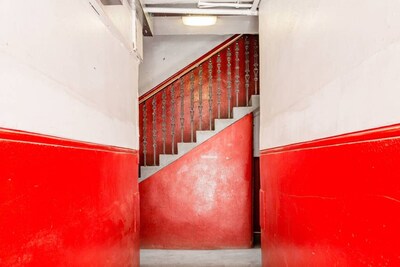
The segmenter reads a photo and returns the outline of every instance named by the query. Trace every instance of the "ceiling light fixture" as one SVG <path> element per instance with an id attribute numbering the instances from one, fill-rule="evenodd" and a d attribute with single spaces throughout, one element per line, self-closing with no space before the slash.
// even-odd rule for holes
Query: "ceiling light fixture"
<path id="1" fill-rule="evenodd" d="M 217 17 L 215 16 L 185 16 L 183 17 L 182 18 L 183 24 L 189 26 L 210 26 L 215 24 L 217 20 Z"/>

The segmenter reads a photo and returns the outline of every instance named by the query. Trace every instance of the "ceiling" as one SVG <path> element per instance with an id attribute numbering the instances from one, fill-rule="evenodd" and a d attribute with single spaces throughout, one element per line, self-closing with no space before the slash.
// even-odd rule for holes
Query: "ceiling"
<path id="1" fill-rule="evenodd" d="M 149 21 L 152 35 L 171 35 L 194 34 L 224 34 L 247 33 L 253 34 L 258 33 L 258 6 L 261 0 L 142 0 L 143 11 L 148 14 Z M 216 25 L 205 27 L 192 27 L 183 25 L 181 21 L 181 17 L 187 15 L 216 15 L 218 18 Z"/>
<path id="2" fill-rule="evenodd" d="M 174 15 L 185 14 L 220 15 L 236 15 L 257 16 L 257 12 L 259 0 L 144 0 L 144 10 L 154 15 L 162 15 L 164 16 L 170 14 Z"/>

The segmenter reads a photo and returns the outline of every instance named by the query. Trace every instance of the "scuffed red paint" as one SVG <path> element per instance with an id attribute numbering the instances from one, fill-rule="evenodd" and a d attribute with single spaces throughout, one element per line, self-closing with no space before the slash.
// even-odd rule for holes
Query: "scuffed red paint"
<path id="1" fill-rule="evenodd" d="M 397 244 L 400 239 L 400 180 L 398 175 L 400 166 L 400 125 L 339 136 L 265 151 L 261 156 L 261 211 L 263 266 L 400 266 L 400 258 Z"/>
<path id="2" fill-rule="evenodd" d="M 252 242 L 252 212 L 251 208 L 252 198 L 251 190 L 252 160 L 252 115 L 248 115 L 229 127 L 144 181 L 139 185 L 141 197 L 141 247 L 150 248 L 200 249 L 231 248 L 243 248 L 250 247 Z"/>
<path id="3" fill-rule="evenodd" d="M 137 180 L 138 155 L 136 151 L 78 142 L 23 132 L 0 129 L 0 266 L 139 266 L 139 200 Z"/>

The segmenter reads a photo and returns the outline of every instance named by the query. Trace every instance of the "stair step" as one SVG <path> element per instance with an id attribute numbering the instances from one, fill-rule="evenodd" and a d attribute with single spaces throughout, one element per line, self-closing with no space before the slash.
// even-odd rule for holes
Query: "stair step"
<path id="1" fill-rule="evenodd" d="M 192 149 L 198 144 L 196 143 L 182 143 L 180 142 L 177 144 L 178 148 L 178 153 L 180 156 L 186 153 Z"/>
<path id="2" fill-rule="evenodd" d="M 235 119 L 215 119 L 215 131 L 218 132 L 222 130 L 236 121 Z"/>
<path id="3" fill-rule="evenodd" d="M 249 107 L 233 107 L 233 118 L 237 120 L 252 112 L 255 108 L 256 107 L 251 106 Z"/>
<path id="4" fill-rule="evenodd" d="M 260 105 L 260 96 L 258 95 L 252 95 L 250 101 L 249 100 L 249 105 L 251 105 L 253 107 L 259 107 Z"/>
<path id="5" fill-rule="evenodd" d="M 142 180 L 150 176 L 161 169 L 163 167 L 159 166 L 141 166 L 140 170 L 141 170 L 140 180 Z"/>
<path id="6" fill-rule="evenodd" d="M 208 139 L 214 135 L 215 135 L 216 132 L 215 131 L 205 130 L 207 131 L 202 131 L 198 130 L 197 132 L 196 130 L 196 139 L 197 143 L 201 143 Z"/>
<path id="7" fill-rule="evenodd" d="M 174 161 L 179 158 L 179 156 L 175 154 L 161 154 L 160 153 L 159 158 L 160 167 L 164 167 Z"/>

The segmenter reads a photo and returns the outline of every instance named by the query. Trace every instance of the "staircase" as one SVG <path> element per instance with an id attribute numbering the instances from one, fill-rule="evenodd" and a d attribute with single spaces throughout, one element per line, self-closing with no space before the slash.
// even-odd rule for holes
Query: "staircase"
<path id="1" fill-rule="evenodd" d="M 259 112 L 258 35 L 235 35 L 190 64 L 139 98 L 140 167 L 139 182 L 141 214 L 141 244 L 143 248 L 176 249 L 201 249 L 248 248 L 252 246 L 252 186 L 253 150 L 252 143 L 257 143 L 252 134 L 257 126 L 257 116 Z"/>
<path id="2" fill-rule="evenodd" d="M 252 95 L 249 102 L 249 106 L 241 107 L 233 107 L 233 118 L 229 119 L 214 119 L 215 130 L 196 130 L 196 142 L 179 142 L 177 145 L 178 149 L 177 154 L 159 154 L 159 166 L 141 166 L 140 170 L 141 169 L 139 181 L 140 183 L 162 169 L 175 161 L 193 149 L 217 134 L 224 129 L 242 118 L 248 114 L 253 112 L 259 109 L 260 100 L 258 95 Z"/>
<path id="3" fill-rule="evenodd" d="M 258 52 L 258 35 L 235 35 L 225 41 L 139 98 L 140 162 L 140 183 L 183 156 L 190 151 L 248 114 L 258 109 L 259 105 Z"/>

